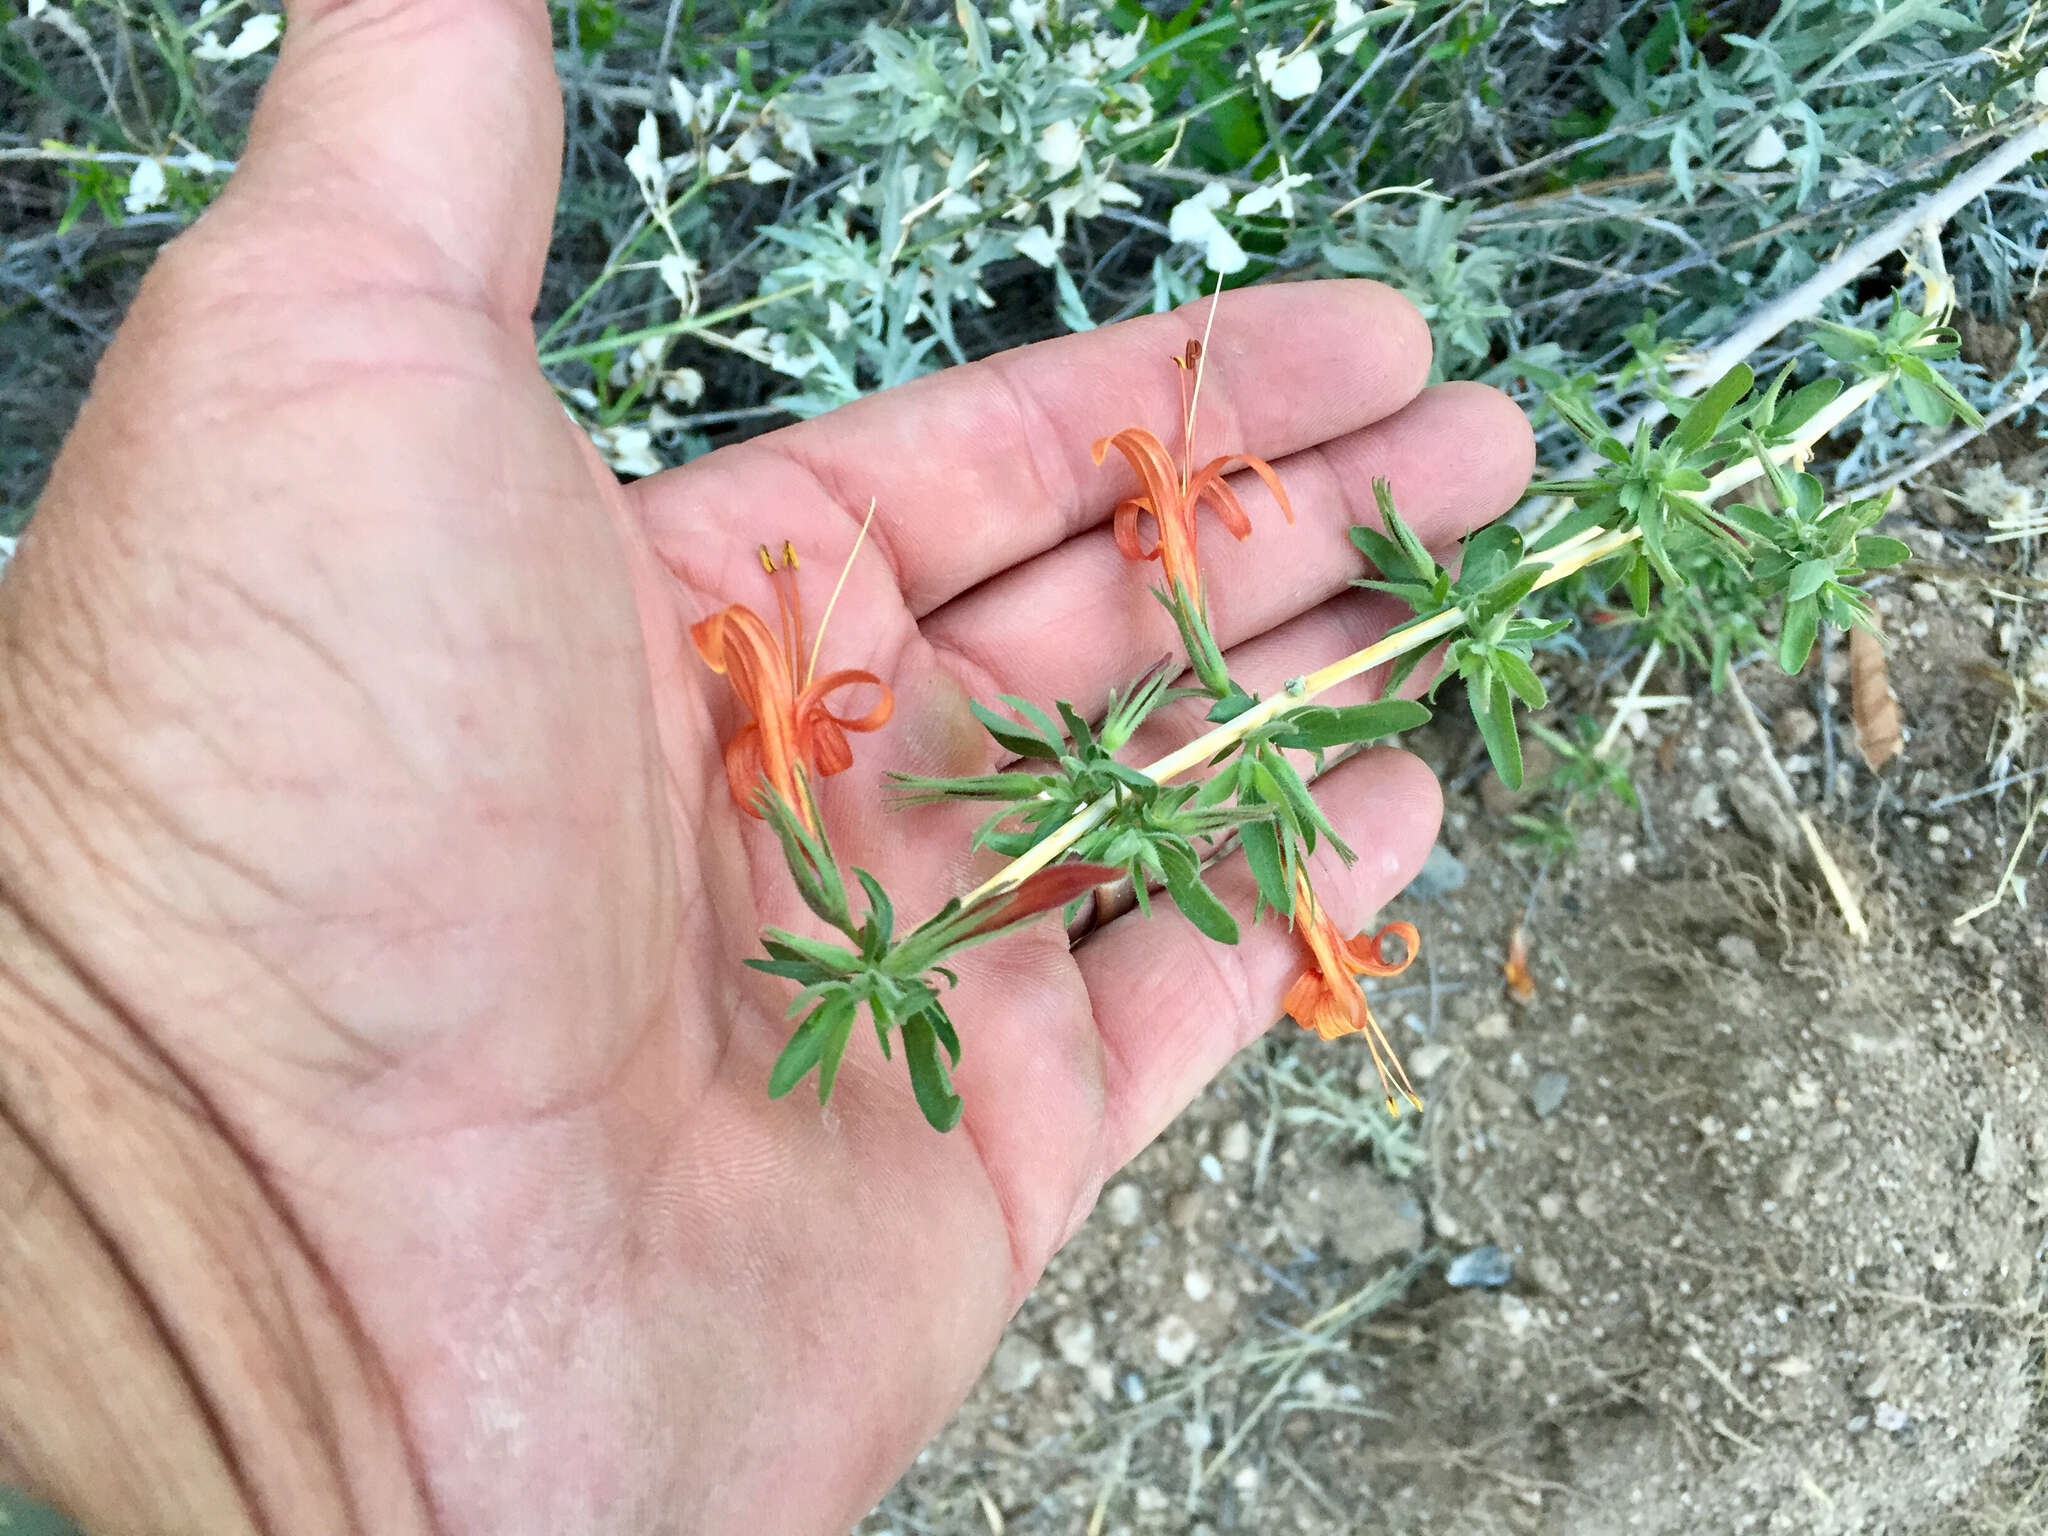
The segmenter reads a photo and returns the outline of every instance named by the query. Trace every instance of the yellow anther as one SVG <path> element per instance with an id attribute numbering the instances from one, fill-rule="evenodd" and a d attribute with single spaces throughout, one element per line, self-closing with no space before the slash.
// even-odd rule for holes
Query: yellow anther
<path id="1" fill-rule="evenodd" d="M 766 544 L 757 547 L 757 554 L 765 572 L 772 576 L 776 568 L 773 558 Z"/>
<path id="2" fill-rule="evenodd" d="M 782 554 L 783 563 L 787 569 L 793 570 L 797 569 L 799 565 L 797 553 L 792 542 L 785 541 Z"/>

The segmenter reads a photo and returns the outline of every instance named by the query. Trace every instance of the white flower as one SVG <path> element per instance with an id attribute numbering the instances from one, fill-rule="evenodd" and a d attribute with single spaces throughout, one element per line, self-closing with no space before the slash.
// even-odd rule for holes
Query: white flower
<path id="1" fill-rule="evenodd" d="M 1042 226 L 1034 225 L 1015 237 L 1014 246 L 1017 253 L 1048 269 L 1056 263 L 1058 256 L 1058 246 L 1049 231 Z"/>
<path id="2" fill-rule="evenodd" d="M 713 144 L 707 149 L 705 159 L 708 174 L 715 178 L 725 175 L 732 165 L 733 157 L 729 151 L 723 147 Z"/>
<path id="3" fill-rule="evenodd" d="M 827 312 L 827 332 L 835 340 L 843 340 L 851 328 L 852 318 L 844 306 L 837 298 L 828 299 Z"/>
<path id="4" fill-rule="evenodd" d="M 644 199 L 651 204 L 659 203 L 665 195 L 667 180 L 659 145 L 658 126 L 653 111 L 644 113 L 638 128 L 635 144 L 624 156 L 624 162 L 638 185 Z"/>
<path id="5" fill-rule="evenodd" d="M 1282 176 L 1243 195 L 1236 205 L 1235 212 L 1240 216 L 1250 216 L 1277 206 L 1282 217 L 1291 221 L 1295 216 L 1293 189 L 1311 181 L 1312 177 L 1304 172 Z"/>
<path id="6" fill-rule="evenodd" d="M 662 256 L 657 263 L 657 271 L 664 283 L 682 304 L 686 313 L 694 313 L 698 300 L 696 279 L 701 269 L 699 262 L 684 252 L 671 252 Z"/>
<path id="7" fill-rule="evenodd" d="M 732 143 L 731 152 L 734 158 L 743 165 L 751 165 L 763 152 L 761 136 L 756 128 L 750 127 L 740 134 Z"/>
<path id="8" fill-rule="evenodd" d="M 616 472 L 634 476 L 648 476 L 660 472 L 665 466 L 654 450 L 653 435 L 647 426 L 622 424 L 615 426 L 590 429 L 589 436 L 603 458 Z"/>
<path id="9" fill-rule="evenodd" d="M 661 395 L 665 400 L 687 407 L 696 404 L 703 396 L 705 384 L 702 374 L 694 368 L 680 367 L 665 375 L 660 388 Z"/>
<path id="10" fill-rule="evenodd" d="M 1364 40 L 1366 30 L 1362 25 L 1364 13 L 1357 0 L 1336 0 L 1332 21 L 1333 49 L 1340 55 L 1351 58 Z"/>
<path id="11" fill-rule="evenodd" d="M 1751 170 L 1765 170 L 1780 164 L 1787 158 L 1788 148 L 1783 137 L 1774 126 L 1767 123 L 1755 135 L 1744 154 L 1743 163 Z"/>
<path id="12" fill-rule="evenodd" d="M 27 0 L 26 18 L 32 21 L 38 18 L 47 7 L 48 0 Z"/>
<path id="13" fill-rule="evenodd" d="M 1028 34 L 1044 28 L 1047 22 L 1049 8 L 1047 0 L 1012 0 L 1009 9 L 1009 19 L 1019 34 Z"/>
<path id="14" fill-rule="evenodd" d="M 1079 164 L 1083 150 L 1083 140 L 1078 126 L 1071 119 L 1062 119 L 1046 125 L 1040 135 L 1037 147 L 1037 155 L 1055 178 L 1064 177 Z"/>
<path id="15" fill-rule="evenodd" d="M 1283 62 L 1278 47 L 1259 50 L 1256 57 L 1259 76 L 1282 102 L 1298 100 L 1314 92 L 1321 83 L 1322 71 L 1319 57 L 1314 51 L 1305 49 Z"/>
<path id="16" fill-rule="evenodd" d="M 786 153 L 802 161 L 808 166 L 815 167 L 817 160 L 808 125 L 803 120 L 779 113 L 775 116 L 778 141 Z"/>
<path id="17" fill-rule="evenodd" d="M 1090 41 L 1090 48 L 1105 70 L 1121 70 L 1135 60 L 1142 38 L 1141 32 L 1135 31 L 1113 33 L 1107 28 L 1095 32 Z"/>
<path id="18" fill-rule="evenodd" d="M 1216 216 L 1216 210 L 1229 201 L 1229 189 L 1217 181 L 1174 207 L 1169 218 L 1169 233 L 1175 243 L 1203 246 L 1206 263 L 1211 270 L 1226 274 L 1242 271 L 1249 258 Z"/>
<path id="19" fill-rule="evenodd" d="M 124 208 L 129 215 L 139 214 L 164 202 L 168 193 L 164 167 L 155 159 L 143 159 L 137 163 L 130 177 L 124 200 Z"/>
<path id="20" fill-rule="evenodd" d="M 276 42 L 282 31 L 282 19 L 276 14 L 260 13 L 246 19 L 233 40 L 223 46 L 215 32 L 208 30 L 191 50 L 191 57 L 211 62 L 232 63 L 260 53 Z"/>
<path id="21" fill-rule="evenodd" d="M 793 173 L 787 168 L 763 155 L 749 162 L 747 168 L 747 179 L 754 184 L 763 185 L 789 179 Z"/>
<path id="22" fill-rule="evenodd" d="M 1100 214 L 1105 205 L 1138 206 L 1141 201 L 1137 194 L 1113 179 L 1105 169 L 1089 168 L 1077 180 L 1057 186 L 1046 196 L 1045 205 L 1052 218 L 1052 233 L 1056 244 L 1065 242 L 1068 216 L 1091 218 Z M 1021 221 L 1032 216 L 1028 208 L 1016 217 Z"/>

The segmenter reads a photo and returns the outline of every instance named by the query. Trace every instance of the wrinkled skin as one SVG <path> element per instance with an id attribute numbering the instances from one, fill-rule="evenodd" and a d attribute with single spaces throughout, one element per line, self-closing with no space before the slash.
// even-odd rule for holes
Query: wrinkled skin
<path id="1" fill-rule="evenodd" d="M 761 922 L 798 919 L 770 834 L 731 803 L 719 751 L 741 717 L 687 644 L 688 625 L 734 601 L 769 610 L 756 544 L 793 540 L 814 620 L 871 497 L 879 511 L 828 635 L 823 666 L 872 668 L 896 690 L 896 715 L 821 792 L 838 845 L 917 917 L 986 871 L 963 851 L 975 807 L 884 814 L 882 772 L 982 771 L 994 761 L 964 702 L 1006 690 L 1087 708 L 1170 650 L 1174 631 L 1107 527 L 1130 476 L 1088 463 L 1089 444 L 1129 424 L 1177 437 L 1175 357 L 1201 309 L 1044 344 L 943 375 L 622 488 L 559 409 L 536 365 L 530 324 L 553 202 L 561 117 L 539 0 L 306 0 L 297 6 L 243 166 L 213 212 L 162 256 L 111 351 L 0 596 L 0 882 L 7 918 L 4 1053 L 58 1088 L 36 1108 L 16 1071 L 9 1105 L 86 1204 L 114 1213 L 143 1185 L 153 1203 L 126 1273 L 148 1294 L 254 1526 L 466 1532 L 839 1531 L 863 1513 L 963 1397 L 1025 1292 L 1114 1171 L 1272 1019 L 1303 954 L 1273 923 L 1222 950 L 1172 916 L 1118 919 L 1071 953 L 1053 923 L 976 953 L 952 1002 L 966 1045 L 959 1130 L 928 1130 L 895 1063 L 857 1033 L 832 1106 L 764 1097 L 788 990 L 741 967 Z M 1440 546 L 1511 505 L 1530 467 L 1528 429 L 1504 398 L 1470 385 L 1426 389 L 1427 330 L 1388 289 L 1328 282 L 1227 295 L 1212 338 L 1198 458 L 1241 451 L 1274 461 L 1299 519 L 1290 529 L 1251 481 L 1254 538 L 1216 551 L 1209 602 L 1235 673 L 1261 689 L 1371 639 L 1395 615 L 1344 585 L 1358 571 L 1343 534 L 1386 474 L 1406 514 Z M 1321 792 L 1361 860 L 1317 869 L 1324 901 L 1353 930 L 1413 874 L 1434 836 L 1439 791 L 1415 759 L 1382 750 L 1328 775 Z M 312 1428 L 251 1408 L 286 1380 Z M 1148 753 L 1196 728 L 1190 712 L 1148 726 Z M 1243 911 L 1251 882 L 1227 862 L 1216 887 Z M 161 1088 L 122 1097 L 108 1061 Z M 181 1233 L 207 1256 L 162 1255 Z"/>

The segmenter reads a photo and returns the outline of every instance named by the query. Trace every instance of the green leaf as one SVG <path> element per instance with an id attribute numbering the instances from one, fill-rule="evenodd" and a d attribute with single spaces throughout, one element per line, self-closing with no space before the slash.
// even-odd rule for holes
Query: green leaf
<path id="1" fill-rule="evenodd" d="M 1754 381 L 1753 374 L 1747 364 L 1739 363 L 1702 394 L 1670 434 L 1670 440 L 1683 452 L 1690 453 L 1711 441 L 1726 414 L 1750 389 Z"/>
<path id="2" fill-rule="evenodd" d="M 1514 719 L 1512 698 L 1507 684 L 1497 671 L 1488 669 L 1481 676 L 1467 678 L 1468 700 L 1498 777 L 1509 790 L 1520 789 L 1523 782 L 1523 759 Z"/>
<path id="3" fill-rule="evenodd" d="M 1283 916 L 1292 916 L 1293 890 L 1287 876 L 1278 833 L 1272 822 L 1258 821 L 1245 824 L 1240 831 L 1240 838 L 1248 866 L 1253 874 L 1260 896 L 1265 903 Z"/>
<path id="4" fill-rule="evenodd" d="M 926 1013 L 921 1012 L 905 1020 L 900 1031 L 914 1093 L 920 1108 L 929 1124 L 937 1131 L 948 1132 L 957 1124 L 964 1107 L 963 1102 L 952 1090 L 949 1072 L 939 1056 L 938 1036 Z"/>
<path id="5" fill-rule="evenodd" d="M 1540 709 L 1545 704 L 1547 696 L 1542 683 L 1527 661 L 1513 651 L 1502 649 L 1495 652 L 1492 658 L 1493 665 L 1512 693 L 1531 709 Z"/>
<path id="6" fill-rule="evenodd" d="M 1396 580 L 1413 579 L 1426 573 L 1415 570 L 1406 555 L 1394 541 L 1371 529 L 1355 525 L 1350 531 L 1351 541 L 1382 575 Z"/>
<path id="7" fill-rule="evenodd" d="M 870 911 L 880 935 L 882 945 L 886 949 L 893 931 L 894 921 L 893 905 L 883 888 L 871 873 L 864 869 L 856 868 L 855 874 L 867 895 Z"/>
<path id="8" fill-rule="evenodd" d="M 1798 673 L 1806 664 L 1817 635 L 1819 619 L 1819 604 L 1817 598 L 1810 596 L 1787 604 L 1779 647 L 1779 660 L 1782 670 L 1789 675 Z"/>
<path id="9" fill-rule="evenodd" d="M 1239 689 L 1217 700 L 1206 716 L 1208 721 L 1221 724 L 1230 721 L 1256 705 L 1257 701 L 1253 696 Z"/>
<path id="10" fill-rule="evenodd" d="M 1459 591 L 1470 593 L 1486 592 L 1501 582 L 1521 561 L 1523 542 L 1519 532 L 1505 523 L 1492 523 L 1469 536 L 1465 541 L 1462 562 L 1456 585 Z"/>
<path id="11" fill-rule="evenodd" d="M 1624 574 L 1624 583 L 1634 612 L 1638 618 L 1647 617 L 1650 605 L 1652 572 L 1647 558 L 1639 552 L 1630 561 Z"/>
<path id="12" fill-rule="evenodd" d="M 1865 569 L 1883 568 L 1901 563 L 1910 558 L 1912 553 L 1908 545 L 1897 539 L 1885 536 L 1872 535 L 1859 538 L 1855 545 L 1855 557 L 1858 564 Z"/>
<path id="13" fill-rule="evenodd" d="M 1834 377 L 1825 377 L 1803 387 L 1779 404 L 1768 424 L 1769 433 L 1775 438 L 1790 438 L 1828 406 L 1841 393 L 1842 383 Z"/>
<path id="14" fill-rule="evenodd" d="M 828 1102 L 836 1080 L 836 1075 L 851 1034 L 858 1010 L 853 998 L 848 997 L 836 1012 L 820 1043 L 818 1066 L 818 1098 L 821 1105 Z M 816 1018 L 834 1008 L 834 1000 L 826 1000 L 812 1017 Z"/>
<path id="15" fill-rule="evenodd" d="M 1239 927 L 1231 913 L 1202 881 L 1198 862 L 1181 848 L 1164 844 L 1161 853 L 1169 894 L 1181 912 L 1205 936 L 1219 943 L 1234 944 L 1239 941 Z"/>
<path id="16" fill-rule="evenodd" d="M 1429 708 L 1413 700 L 1393 699 L 1343 707 L 1307 706 L 1282 716 L 1273 741 L 1281 747 L 1300 750 L 1321 750 L 1351 743 L 1371 741 L 1419 727 L 1430 719 Z"/>
<path id="17" fill-rule="evenodd" d="M 1043 739 L 994 713 L 978 702 L 970 701 L 971 711 L 991 737 L 1007 750 L 1020 757 L 1057 763 L 1062 755 L 1058 743 Z"/>
<path id="18" fill-rule="evenodd" d="M 768 1085 L 769 1098 L 776 1099 L 785 1096 L 820 1063 L 829 1035 L 842 1025 L 850 1026 L 854 1009 L 851 998 L 835 995 L 815 1008 L 797 1028 L 772 1067 Z"/>
<path id="19" fill-rule="evenodd" d="M 1835 576 L 1835 568 L 1832 562 L 1822 559 L 1811 559 L 1801 563 L 1794 571 L 1788 585 L 1787 600 L 1794 602 L 1810 597 L 1828 583 Z"/>

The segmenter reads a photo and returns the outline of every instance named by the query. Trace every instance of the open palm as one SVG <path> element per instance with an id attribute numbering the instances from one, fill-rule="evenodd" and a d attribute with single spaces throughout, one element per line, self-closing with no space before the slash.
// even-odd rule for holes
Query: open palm
<path id="1" fill-rule="evenodd" d="M 1176 355 L 1201 315 L 1158 316 L 965 367 L 622 489 L 557 407 L 534 362 L 529 318 L 548 230 L 559 122 L 539 0 L 300 4 L 244 167 L 218 208 L 161 261 L 113 351 L 0 599 L 8 678 L 0 766 L 22 811 L 0 830 L 0 886 L 236 1148 L 361 1359 L 345 1373 L 372 1405 L 342 1419 L 340 1488 L 375 1529 L 833 1531 L 859 1515 L 967 1391 L 1010 1313 L 1110 1175 L 1277 1012 L 1297 944 L 1270 924 L 1222 950 L 1173 915 L 1116 921 L 1072 953 L 1054 924 L 977 952 L 948 1003 L 965 1040 L 963 1124 L 948 1137 L 924 1125 L 901 1072 L 856 1038 L 831 1106 L 764 1097 L 789 989 L 744 969 L 761 925 L 799 915 L 772 838 L 731 803 L 718 752 L 741 716 L 688 644 L 688 625 L 728 603 L 770 607 L 756 547 L 791 541 L 816 615 L 872 501 L 876 517 L 823 644 L 825 666 L 871 668 L 895 690 L 895 716 L 822 791 L 836 845 L 918 918 L 981 877 L 959 808 L 885 811 L 882 772 L 980 772 L 992 757 L 965 703 L 1006 691 L 1088 708 L 1173 649 L 1173 628 L 1106 529 L 1125 475 L 1089 463 L 1093 440 L 1131 424 L 1177 439 Z M 1463 385 L 1427 390 L 1428 332 L 1390 290 L 1349 282 L 1232 293 L 1215 323 L 1198 456 L 1243 450 L 1275 461 L 1298 512 L 1292 528 L 1258 492 L 1251 542 L 1212 550 L 1211 603 L 1235 672 L 1262 689 L 1364 642 L 1392 616 L 1355 593 L 1345 533 L 1381 474 L 1424 534 L 1444 542 L 1504 509 L 1527 477 L 1528 431 L 1504 398 Z M 1353 926 L 1406 882 L 1434 835 L 1437 788 L 1413 758 L 1374 752 L 1331 775 L 1324 801 L 1363 857 L 1324 883 Z M 232 1378 L 194 1369 L 227 1441 L 245 1441 L 249 1502 L 293 1530 L 310 1473 L 266 1467 Z M 1227 864 L 1216 884 L 1242 911 L 1251 882 Z"/>

